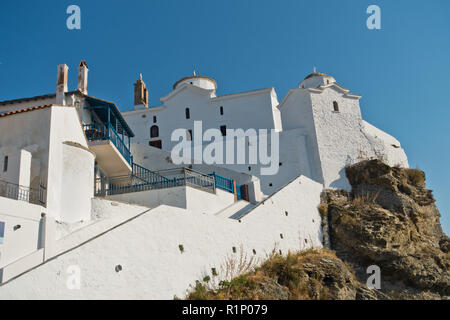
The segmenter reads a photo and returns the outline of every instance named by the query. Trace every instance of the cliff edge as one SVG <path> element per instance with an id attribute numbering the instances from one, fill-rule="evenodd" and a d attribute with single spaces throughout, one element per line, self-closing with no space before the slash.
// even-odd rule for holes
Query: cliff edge
<path id="1" fill-rule="evenodd" d="M 425 175 L 421 170 L 391 167 L 378 160 L 366 160 L 346 168 L 346 175 L 352 187 L 351 193 L 341 190 L 327 190 L 323 192 L 319 210 L 322 217 L 324 244 L 327 249 L 309 250 L 282 256 L 276 253 L 254 270 L 229 281 L 222 281 L 217 288 L 199 281 L 193 291 L 188 295 L 188 299 L 360 299 L 368 300 L 389 299 L 450 299 L 450 239 L 443 233 L 440 223 L 440 215 L 431 191 L 425 188 Z M 380 273 L 380 290 L 369 289 L 366 283 L 373 272 L 368 272 L 369 266 L 378 266 Z"/>
<path id="2" fill-rule="evenodd" d="M 450 295 L 450 239 L 443 233 L 440 223 L 440 215 L 431 191 L 425 188 L 425 175 L 421 170 L 391 167 L 378 160 L 367 160 L 346 168 L 346 175 L 352 187 L 352 192 L 348 194 L 342 191 L 326 191 L 323 195 L 323 201 L 320 208 L 328 232 L 330 248 L 336 251 L 337 256 L 352 265 L 358 279 L 365 282 L 367 278 L 366 268 L 370 265 L 377 265 L 381 271 L 381 291 L 387 293 L 391 298 L 420 299 L 445 297 Z"/>

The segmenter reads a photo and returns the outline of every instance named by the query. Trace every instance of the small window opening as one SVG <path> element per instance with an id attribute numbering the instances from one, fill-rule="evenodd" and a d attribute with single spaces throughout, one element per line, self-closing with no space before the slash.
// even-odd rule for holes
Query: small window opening
<path id="1" fill-rule="evenodd" d="M 191 109 L 187 108 L 186 107 L 185 112 L 186 119 L 190 119 L 190 110 Z"/>
<path id="2" fill-rule="evenodd" d="M 8 168 L 8 161 L 9 157 L 7 156 L 5 156 L 4 159 L 3 172 L 7 172 Z"/>
<path id="3" fill-rule="evenodd" d="M 157 148 L 162 149 L 162 142 L 161 140 L 157 140 L 155 141 L 149 141 L 149 146 Z"/>
<path id="4" fill-rule="evenodd" d="M 4 239 L 5 223 L 1 221 L 0 222 L 0 244 L 3 244 L 4 240 Z"/>
<path id="5" fill-rule="evenodd" d="M 333 104 L 334 110 L 335 112 L 339 112 L 339 107 L 338 102 L 334 101 Z"/>
<path id="6" fill-rule="evenodd" d="M 153 123 L 156 123 L 157 121 L 157 117 L 155 116 L 153 116 Z"/>
<path id="7" fill-rule="evenodd" d="M 226 136 L 226 132 L 227 128 L 224 124 L 223 126 L 220 126 L 220 130 L 222 134 L 222 136 Z"/>
<path id="8" fill-rule="evenodd" d="M 150 129 L 150 137 L 153 138 L 158 137 L 159 135 L 159 127 L 157 125 L 153 125 Z"/>
<path id="9" fill-rule="evenodd" d="M 224 115 L 224 109 L 222 105 L 220 108 L 220 115 Z"/>

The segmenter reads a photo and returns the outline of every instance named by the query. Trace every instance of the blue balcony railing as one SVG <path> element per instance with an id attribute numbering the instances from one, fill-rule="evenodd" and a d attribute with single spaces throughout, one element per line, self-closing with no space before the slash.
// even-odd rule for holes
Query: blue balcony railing
<path id="1" fill-rule="evenodd" d="M 96 179 L 95 190 L 95 196 L 110 196 L 115 195 L 161 189 L 172 188 L 182 186 L 190 186 L 211 193 L 215 193 L 214 180 L 212 176 L 193 171 L 187 168 L 178 168 L 165 170 L 154 172 L 136 164 L 133 164 L 133 171 L 131 175 L 120 176 L 116 177 L 106 177 Z"/>
<path id="2" fill-rule="evenodd" d="M 120 136 L 111 124 L 112 123 L 107 123 L 107 125 L 103 124 L 97 124 L 88 124 L 82 125 L 87 138 L 90 141 L 106 140 L 110 140 L 118 150 L 127 162 L 131 165 L 133 164 L 133 158 L 130 151 Z"/>
<path id="3" fill-rule="evenodd" d="M 228 178 L 218 175 L 215 172 L 209 175 L 213 177 L 215 182 L 215 187 L 229 192 L 234 193 L 235 192 L 233 179 Z M 243 190 L 244 186 L 242 185 L 236 184 L 236 192 L 237 200 L 241 200 L 244 198 L 243 194 Z"/>
<path id="4" fill-rule="evenodd" d="M 217 188 L 219 188 L 229 192 L 234 193 L 234 191 L 233 180 L 219 175 L 218 176 L 215 172 L 209 176 L 214 176 L 215 186 Z"/>

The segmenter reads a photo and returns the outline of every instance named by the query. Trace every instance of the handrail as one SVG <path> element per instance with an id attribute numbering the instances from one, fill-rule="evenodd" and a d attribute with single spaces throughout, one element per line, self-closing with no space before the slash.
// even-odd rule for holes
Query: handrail
<path id="1" fill-rule="evenodd" d="M 127 162 L 131 165 L 133 164 L 133 157 L 130 151 L 120 136 L 109 121 L 106 125 L 102 123 L 101 124 L 97 123 L 93 124 L 84 124 L 83 127 L 85 134 L 89 141 L 104 140 L 110 140 L 118 150 L 120 154 L 124 157 Z"/>
<path id="2" fill-rule="evenodd" d="M 168 180 L 167 178 L 163 176 L 156 172 L 154 172 L 150 170 L 135 163 L 133 163 L 132 168 L 132 175 L 146 183 L 151 183 L 159 180 L 158 179 L 162 180 L 160 181 Z"/>
<path id="3" fill-rule="evenodd" d="M 108 122 L 108 124 L 109 130 L 113 133 L 109 135 L 109 138 L 118 149 L 119 151 L 129 164 L 133 164 L 133 161 L 132 156 L 130 151 L 117 132 L 110 122 Z M 117 140 L 121 143 L 118 143 L 114 140 Z"/>
<path id="4" fill-rule="evenodd" d="M 234 186 L 233 179 L 227 178 L 219 175 L 214 172 L 209 176 L 213 176 L 215 181 L 215 187 L 218 188 L 222 189 L 229 192 L 234 193 Z"/>
<path id="5" fill-rule="evenodd" d="M 42 185 L 39 186 L 39 189 L 32 188 L 17 184 L 2 180 L 0 180 L 0 196 L 12 199 L 17 200 L 25 201 L 37 205 L 46 206 L 46 188 Z"/>
<path id="6" fill-rule="evenodd" d="M 159 189 L 171 188 L 181 186 L 189 186 L 203 190 L 208 192 L 215 193 L 215 184 L 214 177 L 193 171 L 187 168 L 180 168 L 165 170 L 154 172 L 139 165 L 133 163 L 133 171 L 131 175 L 122 176 L 107 178 L 100 178 L 96 179 L 95 190 L 95 196 L 108 196 L 112 195 L 145 191 Z M 164 176 L 159 173 L 163 171 L 166 172 L 170 171 L 171 175 L 167 176 Z"/>

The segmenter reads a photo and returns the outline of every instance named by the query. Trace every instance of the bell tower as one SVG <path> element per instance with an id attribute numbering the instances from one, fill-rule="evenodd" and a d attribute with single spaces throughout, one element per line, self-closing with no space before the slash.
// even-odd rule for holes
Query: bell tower
<path id="1" fill-rule="evenodd" d="M 146 87 L 145 83 L 142 79 L 142 74 L 140 74 L 140 78 L 138 79 L 134 85 L 134 103 L 135 109 L 139 109 L 139 106 L 143 106 L 148 109 L 148 90 Z"/>

